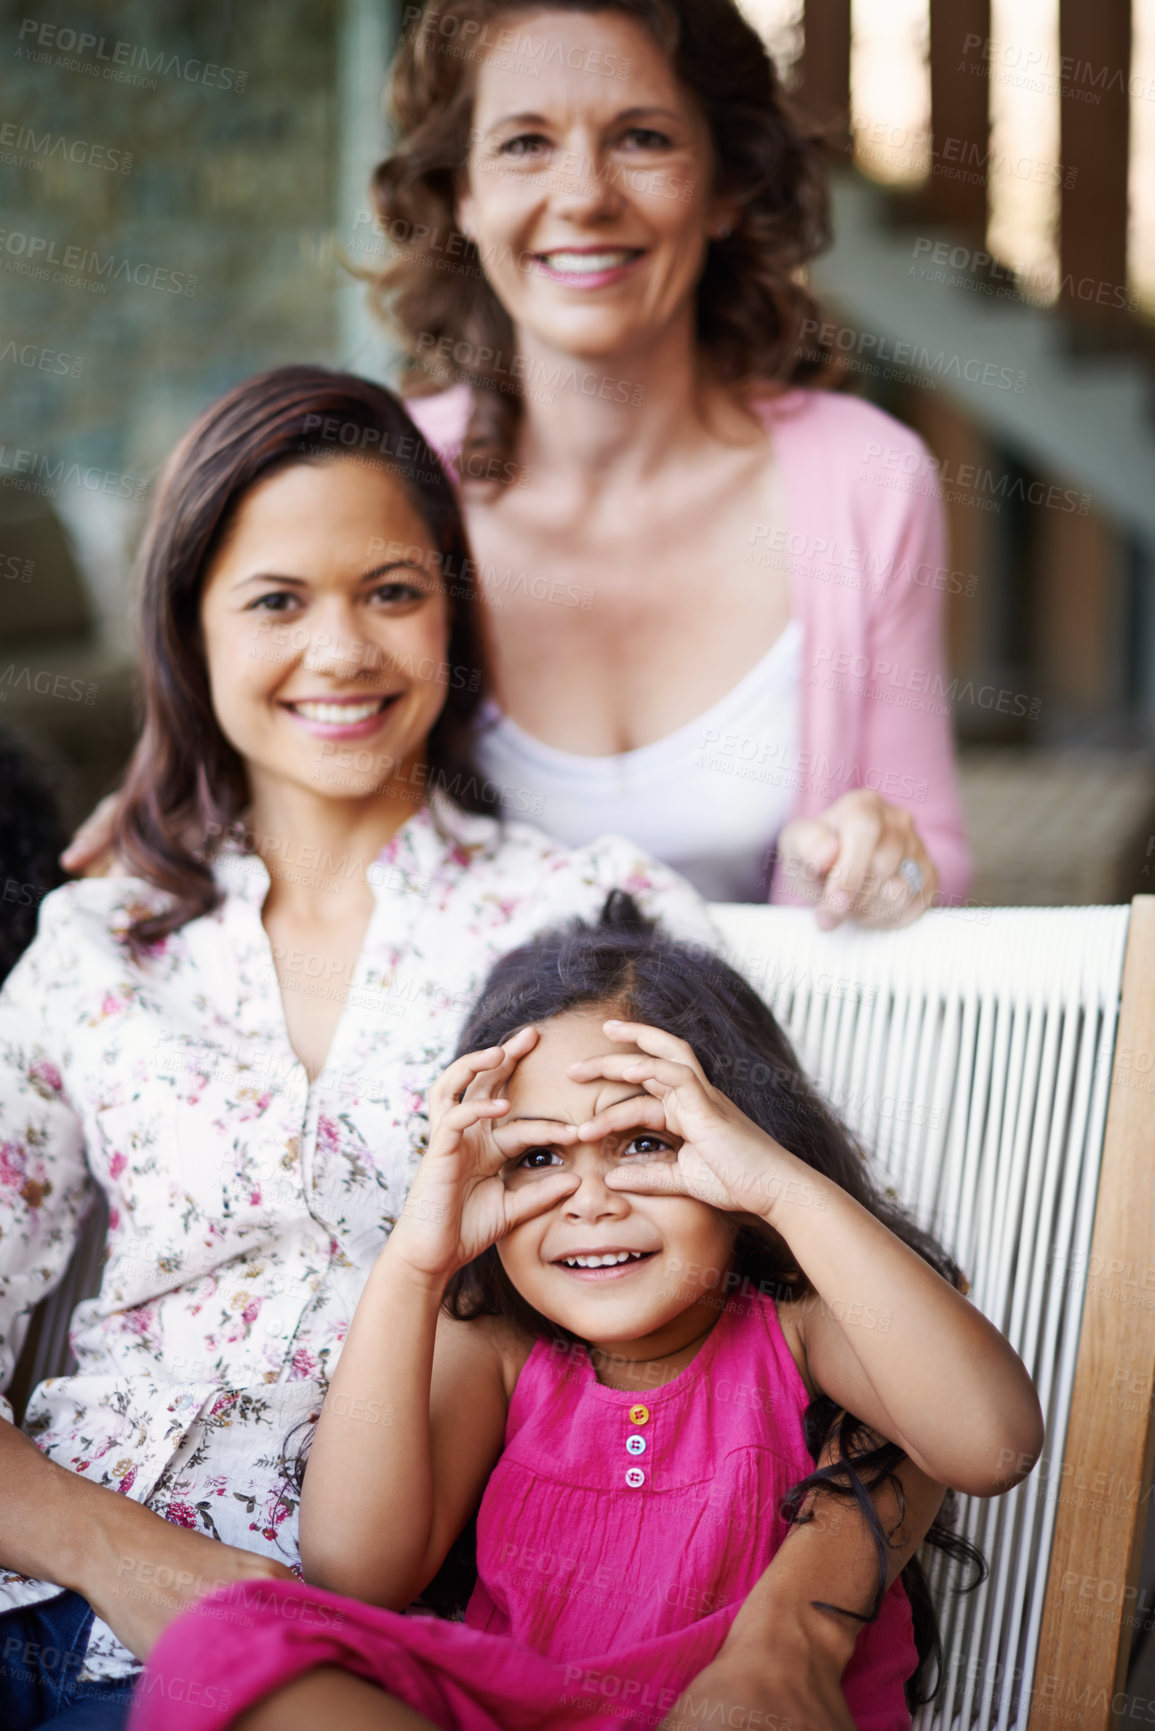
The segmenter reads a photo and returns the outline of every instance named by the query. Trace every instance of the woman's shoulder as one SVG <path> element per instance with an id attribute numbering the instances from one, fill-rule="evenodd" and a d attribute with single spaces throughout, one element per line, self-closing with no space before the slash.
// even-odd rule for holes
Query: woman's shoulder
<path id="1" fill-rule="evenodd" d="M 136 914 L 156 909 L 158 892 L 140 880 L 112 876 L 70 882 L 47 894 L 39 905 L 36 936 L 16 963 L 4 987 L 8 1005 L 30 1009 L 37 1021 L 52 1021 L 64 1003 L 82 999 L 94 992 L 122 987 L 136 967 L 122 936 Z"/>
<path id="2" fill-rule="evenodd" d="M 472 403 L 471 391 L 467 385 L 459 385 L 433 395 L 406 399 L 403 406 L 426 440 L 443 458 L 447 455 L 454 456 L 459 451 L 469 419 Z"/>
<path id="3" fill-rule="evenodd" d="M 868 400 L 836 391 L 797 388 L 776 396 L 757 397 L 752 406 L 779 446 L 813 445 L 827 463 L 843 458 L 861 466 L 873 463 L 902 462 L 912 453 L 922 458 L 927 450 L 918 433 Z"/>
<path id="4" fill-rule="evenodd" d="M 684 881 L 636 844 L 620 834 L 607 833 L 579 846 L 567 845 L 533 822 L 503 814 L 499 817 L 470 812 L 438 794 L 432 801 L 438 821 L 452 845 L 473 863 L 485 863 L 505 877 L 523 870 L 539 885 L 552 877 L 607 882 L 627 888 L 635 881 L 639 889 L 653 879 Z M 487 798 L 507 795 L 511 790 L 487 784 L 482 788 Z"/>
<path id="5" fill-rule="evenodd" d="M 721 942 L 699 893 L 680 875 L 623 835 L 608 833 L 578 847 L 567 847 L 533 824 L 514 819 L 499 820 L 459 813 L 454 819 L 461 842 L 481 854 L 507 894 L 527 894 L 533 901 L 535 916 L 562 918 L 567 914 L 596 916 L 610 891 L 620 888 L 635 897 L 649 916 L 659 919 L 678 935 L 716 949 Z"/>
<path id="6" fill-rule="evenodd" d="M 159 908 L 167 900 L 161 892 L 141 879 L 120 874 L 72 880 L 44 897 L 40 907 L 36 942 L 58 942 L 71 937 L 102 948 L 114 947 L 120 951 L 122 935 L 128 923 L 142 911 Z"/>

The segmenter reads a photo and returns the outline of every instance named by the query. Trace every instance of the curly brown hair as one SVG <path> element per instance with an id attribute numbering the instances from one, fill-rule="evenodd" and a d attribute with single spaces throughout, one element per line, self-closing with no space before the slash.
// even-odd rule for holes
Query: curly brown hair
<path id="1" fill-rule="evenodd" d="M 739 207 L 737 226 L 710 246 L 697 290 L 697 335 L 719 381 L 738 392 L 768 394 L 798 383 L 826 383 L 833 374 L 826 349 L 802 344 L 803 331 L 819 322 L 816 302 L 801 278 L 801 267 L 830 242 L 830 218 L 822 133 L 801 120 L 761 39 L 732 0 L 547 0 L 548 9 L 561 12 L 616 12 L 634 20 L 652 35 L 708 123 L 717 167 L 717 191 Z M 464 381 L 473 389 L 474 408 L 463 449 L 465 471 L 503 484 L 509 477 L 523 402 L 515 382 L 486 371 L 487 359 L 517 352 L 513 323 L 484 275 L 476 247 L 456 225 L 458 178 L 469 153 L 475 72 L 496 20 L 512 13 L 542 10 L 542 0 L 430 0 L 405 11 L 411 22 L 394 63 L 388 92 L 397 142 L 372 179 L 378 218 L 396 253 L 371 279 L 373 303 L 408 349 L 401 387 L 408 396 L 426 395 Z"/>

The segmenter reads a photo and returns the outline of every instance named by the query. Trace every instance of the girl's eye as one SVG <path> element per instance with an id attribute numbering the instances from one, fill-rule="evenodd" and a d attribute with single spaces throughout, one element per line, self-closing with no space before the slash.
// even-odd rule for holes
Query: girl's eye
<path id="1" fill-rule="evenodd" d="M 673 1151 L 671 1145 L 667 1140 L 649 1133 L 636 1135 L 622 1152 L 626 1155 L 634 1154 L 649 1155 L 662 1154 Z"/>
<path id="2" fill-rule="evenodd" d="M 515 1169 L 536 1170 L 543 1170 L 552 1162 L 560 1162 L 560 1158 L 553 1149 L 541 1147 L 527 1150 L 516 1162 Z"/>

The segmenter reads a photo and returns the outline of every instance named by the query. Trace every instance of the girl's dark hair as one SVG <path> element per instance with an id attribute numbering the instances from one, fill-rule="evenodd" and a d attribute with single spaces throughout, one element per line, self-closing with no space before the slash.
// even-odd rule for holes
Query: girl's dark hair
<path id="1" fill-rule="evenodd" d="M 212 854 L 243 812 L 247 796 L 242 761 L 222 733 L 213 712 L 200 621 L 200 601 L 208 570 L 248 489 L 282 468 L 340 458 L 380 463 L 400 478 L 432 536 L 450 606 L 449 670 L 445 705 L 427 740 L 428 786 L 443 786 L 470 810 L 486 809 L 472 765 L 471 723 L 486 686 L 474 574 L 457 499 L 443 468 L 394 394 L 372 381 L 310 365 L 278 367 L 237 386 L 201 414 L 173 453 L 163 473 L 139 556 L 139 622 L 144 724 L 128 772 L 114 840 L 133 873 L 168 893 L 169 906 L 135 918 L 127 937 L 137 952 L 216 907 L 221 899 L 211 872 Z"/>
<path id="2" fill-rule="evenodd" d="M 497 962 L 459 1038 L 459 1054 L 500 1044 L 519 1028 L 590 1006 L 606 1006 L 622 1017 L 659 1027 L 691 1044 L 709 1081 L 754 1122 L 816 1171 L 837 1184 L 954 1285 L 966 1288 L 961 1272 L 947 1252 L 874 1183 L 864 1152 L 810 1084 L 769 1008 L 748 982 L 716 955 L 665 935 L 625 892 L 612 891 L 596 927 L 580 921 L 543 933 Z M 886 1586 L 888 1537 L 869 1493 L 888 1483 L 902 1506 L 902 1489 L 894 1469 L 905 1456 L 898 1446 L 880 1442 L 860 1422 L 820 1394 L 806 1410 L 807 1443 L 815 1460 L 831 1446 L 835 1463 L 817 1469 L 787 1494 L 782 1513 L 792 1520 L 809 1520 L 802 1507 L 819 1487 L 856 1501 L 873 1534 L 879 1561 L 879 1586 L 867 1622 L 876 1618 Z M 443 1304 L 450 1314 L 464 1320 L 485 1315 L 508 1317 L 529 1334 L 571 1345 L 576 1338 L 531 1307 L 510 1283 L 494 1246 L 450 1279 Z M 729 1274 L 740 1278 L 742 1290 L 761 1291 L 788 1303 L 811 1289 L 788 1247 L 770 1228 L 742 1222 Z M 919 1667 L 906 1686 L 911 1710 L 936 1693 L 942 1670 L 941 1639 L 925 1573 L 916 1557 L 901 1572 L 912 1610 Z M 924 1542 L 976 1570 L 969 1591 L 985 1577 L 986 1565 L 979 1551 L 951 1530 L 955 1499 L 952 1492 Z M 449 1557 L 450 1570 L 461 1570 L 460 1547 Z"/>
<path id="3" fill-rule="evenodd" d="M 651 35 L 704 115 L 714 150 L 718 191 L 735 200 L 740 214 L 730 235 L 711 242 L 697 290 L 697 335 L 719 381 L 741 390 L 768 392 L 831 375 L 834 359 L 823 344 L 804 340 L 822 323 L 816 302 L 800 277 L 800 268 L 830 242 L 830 222 L 821 135 L 797 115 L 762 40 L 732 0 L 545 0 L 554 13 L 612 13 L 632 19 Z M 397 140 L 373 178 L 378 215 L 394 255 L 374 277 L 374 302 L 408 349 L 409 364 L 402 381 L 406 394 L 423 394 L 463 380 L 474 388 L 474 408 L 464 447 L 463 472 L 503 482 L 514 474 L 513 455 L 523 401 L 508 362 L 517 349 L 512 322 L 484 274 L 476 246 L 456 227 L 456 196 L 470 141 L 476 62 L 483 58 L 494 20 L 540 10 L 539 0 L 430 0 L 404 39 L 394 63 L 389 93 Z"/>

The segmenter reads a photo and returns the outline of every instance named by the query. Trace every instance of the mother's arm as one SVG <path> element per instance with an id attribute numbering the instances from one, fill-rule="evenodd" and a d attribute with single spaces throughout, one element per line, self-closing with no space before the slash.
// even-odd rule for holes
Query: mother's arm
<path id="1" fill-rule="evenodd" d="M 13 1423 L 9 1404 L 0 1396 L 0 1567 L 80 1592 L 135 1655 L 143 1658 L 167 1622 L 220 1581 L 289 1574 L 280 1564 L 175 1527 L 129 1497 L 90 1482 L 49 1460 Z M 67 1030 L 52 1027 L 50 983 L 68 977 L 69 960 L 54 931 L 59 904 L 49 902 L 41 915 L 41 933 L 10 975 L 0 996 L 0 1387 L 7 1387 L 34 1306 L 58 1284 L 67 1266 L 90 1184 L 80 1120 L 66 1093 L 59 1045 Z"/>
<path id="2" fill-rule="evenodd" d="M 835 1494 L 819 1492 L 812 1505 L 813 1519 L 794 1527 L 744 1604 L 715 1660 L 688 1686 L 664 1720 L 658 1731 L 681 1731 L 712 1722 L 747 1725 L 790 1726 L 796 1731 L 854 1731 L 840 1683 L 863 1625 L 853 1618 L 817 1608 L 815 1601 L 867 1613 L 878 1589 L 878 1561 L 874 1540 L 856 1506 Z M 887 1561 L 889 1586 L 914 1554 L 941 1506 L 944 1490 L 906 1459 L 895 1471 L 903 1486 L 904 1508 L 901 1518 L 895 1491 L 881 1486 L 872 1497 L 885 1529 L 893 1534 Z"/>
<path id="3" fill-rule="evenodd" d="M 972 866 L 965 835 L 950 717 L 952 686 L 945 663 L 943 633 L 945 593 L 949 580 L 942 506 L 932 490 L 900 492 L 868 487 L 874 496 L 862 519 L 870 532 L 870 568 L 882 573 L 863 597 L 866 637 L 845 667 L 833 644 L 809 644 L 813 664 L 802 686 L 802 702 L 808 706 L 806 736 L 812 743 L 837 745 L 830 757 L 852 755 L 866 785 L 846 788 L 834 799 L 802 798 L 800 815 L 781 833 L 772 900 L 816 903 L 823 926 L 851 917 L 867 925 L 907 924 L 936 899 L 952 904 L 965 897 Z M 921 893 L 911 893 L 893 873 L 903 858 L 913 859 L 924 880 Z M 923 456 L 925 472 L 934 473 L 930 457 L 913 434 L 896 428 L 904 443 Z M 832 714 L 845 726 L 831 729 Z"/>

